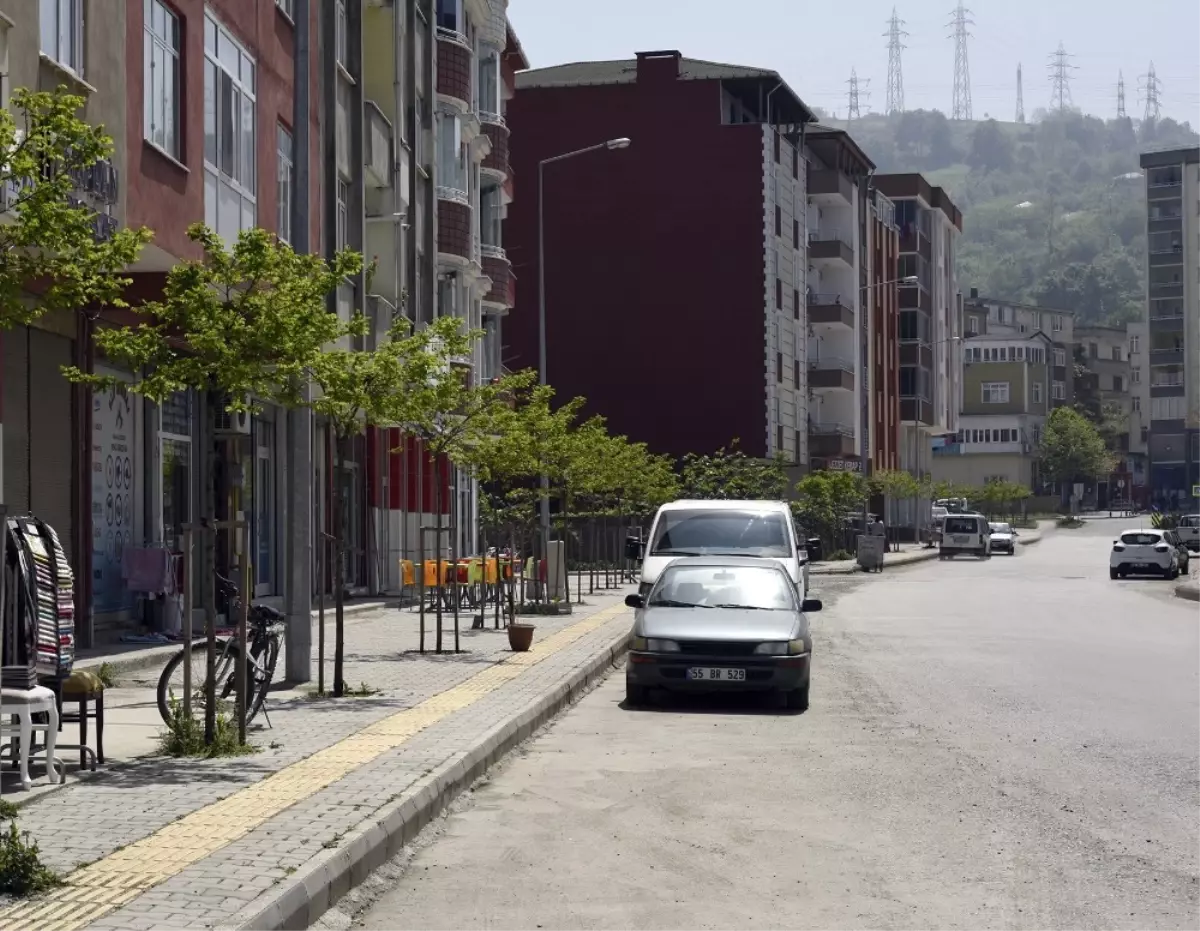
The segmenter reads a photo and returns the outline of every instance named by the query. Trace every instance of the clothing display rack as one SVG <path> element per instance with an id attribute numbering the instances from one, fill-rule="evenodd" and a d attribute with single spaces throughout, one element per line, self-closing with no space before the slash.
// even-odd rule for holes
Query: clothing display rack
<path id="1" fill-rule="evenodd" d="M 57 534 L 50 525 L 32 515 L 7 519 L 3 550 L 2 619 L 0 645 L 3 649 L 0 683 L 6 688 L 31 689 L 42 681 L 55 685 L 70 675 L 74 660 L 74 584 L 73 575 Z"/>

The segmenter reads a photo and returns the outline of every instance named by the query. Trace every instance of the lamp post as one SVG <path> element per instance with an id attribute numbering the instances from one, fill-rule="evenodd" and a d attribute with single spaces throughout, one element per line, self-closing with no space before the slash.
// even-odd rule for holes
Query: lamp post
<path id="1" fill-rule="evenodd" d="M 538 208 L 538 356 L 538 385 L 547 386 L 546 294 L 545 283 L 544 220 L 544 170 L 546 165 L 599 151 L 626 149 L 632 142 L 628 137 L 618 137 L 596 144 L 543 159 L 538 162 L 537 194 Z M 549 477 L 543 473 L 541 477 L 540 524 L 544 543 L 548 546 L 550 532 Z"/>

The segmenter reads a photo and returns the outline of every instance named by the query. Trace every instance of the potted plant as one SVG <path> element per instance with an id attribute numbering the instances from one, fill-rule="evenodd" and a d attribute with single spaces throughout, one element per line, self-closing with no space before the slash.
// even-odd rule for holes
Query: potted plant
<path id="1" fill-rule="evenodd" d="M 514 621 L 508 625 L 507 632 L 510 648 L 515 652 L 527 652 L 531 646 L 536 625 L 524 622 Z"/>

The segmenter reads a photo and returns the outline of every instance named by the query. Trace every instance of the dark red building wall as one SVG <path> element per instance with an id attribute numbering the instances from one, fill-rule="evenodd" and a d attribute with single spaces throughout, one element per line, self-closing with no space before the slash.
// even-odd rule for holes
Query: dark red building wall
<path id="1" fill-rule="evenodd" d="M 546 284 L 548 379 L 562 398 L 585 396 L 589 412 L 607 416 L 611 430 L 665 453 L 710 452 L 738 437 L 748 454 L 765 456 L 764 295 L 764 226 L 762 126 L 722 126 L 718 83 L 674 80 L 674 59 L 650 61 L 657 74 L 642 73 L 637 84 L 518 90 L 508 107 L 513 173 L 521 181 L 521 195 L 509 208 L 504 233 L 506 250 L 521 283 L 516 307 L 505 320 L 505 364 L 514 370 L 538 367 L 537 166 L 540 159 L 626 135 L 633 140 L 630 149 L 594 153 L 545 167 Z"/>
<path id="2" fill-rule="evenodd" d="M 185 237 L 188 224 L 204 221 L 204 0 L 165 0 L 180 19 L 181 33 L 181 143 L 178 163 L 145 142 L 143 126 L 144 78 L 143 50 L 144 4 L 128 3 L 126 48 L 128 117 L 126 142 L 128 149 L 127 224 L 152 228 L 156 245 L 175 257 L 196 257 L 199 253 Z M 257 224 L 274 232 L 278 217 L 277 190 L 276 122 L 281 122 L 291 130 L 293 121 L 294 27 L 272 0 L 210 0 L 214 14 L 256 60 Z M 310 3 L 311 56 L 310 137 L 311 179 L 310 204 L 319 204 L 320 146 L 317 16 L 318 2 Z M 320 210 L 311 210 L 310 247 L 319 252 L 321 239 Z"/>
<path id="3" fill-rule="evenodd" d="M 877 304 L 871 339 L 875 340 L 872 384 L 875 425 L 872 455 L 874 469 L 899 469 L 899 353 L 898 330 L 899 313 L 897 277 L 898 272 L 899 234 L 873 217 L 873 282 Z"/>

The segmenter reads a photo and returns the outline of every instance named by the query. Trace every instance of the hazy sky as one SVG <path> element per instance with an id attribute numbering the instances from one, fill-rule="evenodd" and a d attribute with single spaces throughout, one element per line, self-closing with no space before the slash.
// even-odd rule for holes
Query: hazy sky
<path id="1" fill-rule="evenodd" d="M 806 103 L 845 115 L 851 67 L 863 82 L 862 109 L 883 112 L 886 104 L 888 54 L 885 33 L 893 5 L 909 33 L 902 59 L 906 108 L 951 109 L 954 68 L 954 43 L 948 33 L 954 0 L 716 0 L 510 0 L 509 14 L 533 67 L 579 60 L 632 58 L 635 51 L 678 48 L 685 56 L 776 69 Z M 1104 118 L 1115 116 L 1118 70 L 1124 70 L 1128 115 L 1140 116 L 1139 78 L 1153 61 L 1160 83 L 1163 114 L 1200 125 L 1200 2 L 1194 0 L 973 0 L 969 60 L 974 118 L 1014 119 L 1017 64 L 1022 63 L 1026 115 L 1049 104 L 1048 59 L 1061 41 L 1077 69 L 1070 72 L 1074 105 Z"/>

